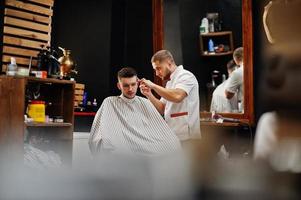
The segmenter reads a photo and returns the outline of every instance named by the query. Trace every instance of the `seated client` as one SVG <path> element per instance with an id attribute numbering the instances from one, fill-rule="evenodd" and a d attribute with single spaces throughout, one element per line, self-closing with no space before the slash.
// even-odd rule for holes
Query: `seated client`
<path id="1" fill-rule="evenodd" d="M 138 85 L 138 80 L 136 71 L 131 68 L 123 68 L 117 73 L 118 81 L 117 86 L 121 92 L 121 96 L 111 96 L 106 98 L 103 102 L 95 117 L 91 130 L 89 141 L 90 150 L 94 153 L 101 152 L 131 153 L 146 154 L 158 154 L 171 153 L 181 149 L 180 143 L 176 135 L 172 131 L 153 105 L 148 99 L 136 96 Z"/>

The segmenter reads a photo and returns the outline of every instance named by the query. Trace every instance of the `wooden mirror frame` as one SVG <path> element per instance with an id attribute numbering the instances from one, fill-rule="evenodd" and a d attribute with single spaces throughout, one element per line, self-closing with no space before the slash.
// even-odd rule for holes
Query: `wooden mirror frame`
<path id="1" fill-rule="evenodd" d="M 239 119 L 243 122 L 251 125 L 254 124 L 254 107 L 253 74 L 253 31 L 252 8 L 252 0 L 242 0 L 242 28 L 243 36 L 244 60 L 244 113 L 218 113 L 222 115 L 222 116 L 227 117 Z M 164 0 L 152 0 L 153 20 L 153 51 L 155 52 L 164 48 L 164 27 L 163 4 Z M 200 112 L 201 117 L 211 117 L 211 112 Z M 155 76 L 154 81 L 158 84 L 162 85 L 162 80 Z"/>

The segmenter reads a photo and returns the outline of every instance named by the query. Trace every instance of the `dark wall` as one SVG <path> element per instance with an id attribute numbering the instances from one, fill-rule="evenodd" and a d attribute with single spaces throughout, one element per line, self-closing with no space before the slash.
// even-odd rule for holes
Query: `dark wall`
<path id="1" fill-rule="evenodd" d="M 206 13 L 211 12 L 219 12 L 223 22 L 223 30 L 233 32 L 234 48 L 242 46 L 242 26 L 241 22 L 242 18 L 242 13 L 241 0 L 225 0 L 221 1 L 217 0 L 181 0 L 173 1 L 169 0 L 164 6 L 164 20 L 165 30 L 169 28 L 164 44 L 165 48 L 170 47 L 172 52 L 183 62 L 177 64 L 183 64 L 185 68 L 194 73 L 198 79 L 200 87 L 201 109 L 202 110 L 206 109 L 206 95 L 207 91 L 206 84 L 211 81 L 210 73 L 214 70 L 218 70 L 226 74 L 226 64 L 232 57 L 231 55 L 219 57 L 204 57 L 200 56 L 199 33 L 199 28 L 202 18 L 206 17 Z M 176 22 L 170 22 L 170 20 L 178 21 L 179 18 L 179 27 Z M 177 39 L 180 33 L 180 41 Z M 182 55 L 178 56 L 179 51 Z"/>
<path id="2" fill-rule="evenodd" d="M 146 77 L 149 79 L 153 79 L 153 72 L 150 60 L 153 53 L 152 36 L 152 0 L 118 0 L 113 2 L 112 18 L 111 49 L 111 79 L 112 85 L 111 90 L 112 94 L 118 94 L 120 93 L 116 87 L 117 80 L 116 75 L 117 71 L 122 67 L 128 66 L 136 69 L 139 77 Z"/>
<path id="3" fill-rule="evenodd" d="M 52 42 L 54 47 L 61 46 L 72 50 L 72 54 L 78 65 L 79 74 L 76 78 L 77 82 L 86 84 L 86 90 L 88 93 L 88 98 L 92 100 L 96 97 L 99 103 L 106 97 L 112 95 L 117 95 L 120 93 L 116 87 L 116 73 L 121 67 L 128 66 L 135 68 L 138 72 L 140 77 L 152 78 L 153 74 L 150 59 L 152 55 L 152 0 L 116 0 L 112 1 L 108 0 L 97 1 L 99 0 L 79 1 L 63 0 L 65 1 L 56 1 L 54 8 Z"/>
<path id="4" fill-rule="evenodd" d="M 108 74 L 110 74 L 110 49 L 111 27 L 111 12 L 112 2 L 109 0 L 96 1 L 98 0 L 80 1 L 63 0 L 65 1 L 56 1 L 54 7 L 54 11 L 52 37 L 52 42 L 54 47 L 61 46 L 68 49 L 71 49 L 73 57 L 78 64 L 78 69 L 79 73 L 75 80 L 80 83 L 84 83 L 88 92 L 88 99 L 93 100 L 94 96 L 99 100 L 101 100 L 110 94 L 110 80 Z"/>
<path id="5" fill-rule="evenodd" d="M 164 0 L 163 14 L 164 18 L 164 48 L 167 49 L 172 52 L 174 59 L 176 63 L 183 63 L 182 43 L 181 40 L 181 32 L 180 11 L 179 0 Z"/>
<path id="6" fill-rule="evenodd" d="M 110 52 L 110 64 L 111 68 L 109 76 L 110 76 L 110 83 L 112 83 L 112 85 L 110 85 L 110 90 L 112 94 L 117 95 L 119 92 L 114 83 L 117 81 L 116 76 L 116 74 L 120 68 L 124 65 L 125 61 L 125 54 L 126 46 L 125 48 L 126 34 L 126 0 L 114 0 L 116 1 L 112 1 L 111 31 Z"/>

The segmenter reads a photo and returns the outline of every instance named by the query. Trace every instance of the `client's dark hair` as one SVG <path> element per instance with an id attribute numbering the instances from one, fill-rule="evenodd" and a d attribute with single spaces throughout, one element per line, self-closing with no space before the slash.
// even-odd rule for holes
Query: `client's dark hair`
<path id="1" fill-rule="evenodd" d="M 122 69 L 118 71 L 117 76 L 118 79 L 123 78 L 130 78 L 138 75 L 137 74 L 137 73 L 135 69 L 129 67 L 126 67 L 122 68 Z"/>
<path id="2" fill-rule="evenodd" d="M 228 70 L 232 70 L 237 66 L 233 59 L 231 60 L 227 63 L 227 68 Z"/>

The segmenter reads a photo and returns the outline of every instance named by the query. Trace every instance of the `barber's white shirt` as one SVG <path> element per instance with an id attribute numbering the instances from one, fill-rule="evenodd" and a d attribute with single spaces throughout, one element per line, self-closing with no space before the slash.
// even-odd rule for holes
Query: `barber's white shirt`
<path id="1" fill-rule="evenodd" d="M 227 99 L 225 95 L 225 86 L 226 86 L 229 79 L 228 79 L 219 85 L 217 87 L 214 91 L 212 95 L 212 99 L 211 104 L 210 111 L 221 112 L 234 112 L 238 111 L 238 101 L 236 92 L 235 94 L 231 99 Z"/>
<path id="2" fill-rule="evenodd" d="M 269 162 L 272 167 L 278 171 L 288 171 L 300 173 L 301 171 L 301 141 L 300 137 L 294 137 L 280 138 L 276 135 L 279 130 L 279 125 L 281 122 L 276 111 L 264 113 L 260 118 L 257 127 L 255 136 L 254 147 L 254 151 L 253 155 L 255 160 L 263 159 Z M 287 136 L 290 132 L 288 129 Z"/>
<path id="3" fill-rule="evenodd" d="M 243 101 L 244 96 L 243 79 L 243 65 L 241 65 L 238 69 L 234 70 L 229 78 L 225 87 L 225 91 L 226 90 L 232 93 L 236 93 L 237 95 L 238 101 L 241 101 L 241 105 L 242 105 L 241 111 L 243 112 L 244 108 Z"/>
<path id="4" fill-rule="evenodd" d="M 254 152 L 253 154 L 255 159 L 265 159 L 270 155 L 274 152 L 273 151 L 277 148 L 277 136 L 276 138 L 277 127 L 278 121 L 276 112 L 268 112 L 263 114 L 260 118 L 259 122 L 258 122 L 255 136 L 254 147 Z"/>
<path id="5" fill-rule="evenodd" d="M 190 72 L 184 69 L 182 65 L 179 65 L 176 69 L 171 75 L 169 80 L 166 85 L 166 89 L 176 89 L 176 88 L 184 90 L 188 95 L 179 103 L 174 103 L 167 100 L 163 98 L 160 100 L 165 104 L 165 108 L 164 115 L 165 119 L 170 128 L 173 130 L 180 140 L 185 140 L 195 138 L 200 138 L 201 135 L 200 130 L 199 107 L 199 89 L 198 82 L 195 76 Z"/>

